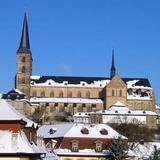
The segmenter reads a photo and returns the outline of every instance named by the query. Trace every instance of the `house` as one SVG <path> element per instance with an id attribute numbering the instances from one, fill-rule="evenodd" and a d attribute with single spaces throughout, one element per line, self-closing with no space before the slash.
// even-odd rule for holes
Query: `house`
<path id="1" fill-rule="evenodd" d="M 45 154 L 44 153 L 40 148 L 35 145 L 37 140 L 36 134 L 37 128 L 38 130 L 37 124 L 30 120 L 20 113 L 15 110 L 9 103 L 2 99 L 0 99 L 0 159 L 20 160 L 22 159 L 24 160 L 41 159 L 41 155 Z"/>
<path id="2" fill-rule="evenodd" d="M 107 147 L 112 140 L 117 139 L 120 137 L 126 141 L 126 137 L 123 136 L 118 133 L 106 124 L 85 124 L 63 123 L 65 124 L 49 125 L 44 125 L 39 128 L 38 133 L 38 143 L 41 144 L 45 145 L 48 150 L 57 154 L 59 160 L 76 160 L 80 159 L 95 160 L 106 157 L 110 157 L 111 155 Z"/>
<path id="3" fill-rule="evenodd" d="M 119 102 L 117 102 L 111 106 L 110 106 L 108 110 L 100 110 L 95 112 L 83 113 L 77 113 L 73 116 L 74 122 L 81 123 L 89 123 L 87 122 L 96 123 L 103 123 L 107 124 L 116 123 L 139 123 L 147 126 L 151 128 L 157 128 L 157 122 L 158 114 L 155 112 L 148 110 L 131 110 L 124 104 L 118 101 Z"/>
<path id="4" fill-rule="evenodd" d="M 17 89 L 13 89 L 8 92 L 1 95 L 3 96 L 0 98 L 4 99 L 19 112 L 24 115 L 28 117 L 31 116 L 32 112 L 33 112 L 32 109 L 30 101 L 28 100 L 26 95 L 19 90 Z"/>

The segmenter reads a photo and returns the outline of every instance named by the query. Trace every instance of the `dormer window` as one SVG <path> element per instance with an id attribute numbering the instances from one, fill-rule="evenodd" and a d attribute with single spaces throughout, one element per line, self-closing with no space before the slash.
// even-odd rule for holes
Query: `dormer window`
<path id="1" fill-rule="evenodd" d="M 103 135 L 108 135 L 108 131 L 104 128 L 100 130 L 100 133 Z"/>
<path id="2" fill-rule="evenodd" d="M 102 152 L 102 142 L 101 141 L 97 141 L 96 143 L 95 150 L 97 152 Z"/>
<path id="3" fill-rule="evenodd" d="M 72 141 L 72 146 L 71 151 L 74 152 L 78 152 L 79 148 L 78 146 L 78 142 L 79 141 L 76 140 Z"/>
<path id="4" fill-rule="evenodd" d="M 132 95 L 132 89 L 128 89 L 128 94 L 131 95 Z"/>
<path id="5" fill-rule="evenodd" d="M 141 89 L 139 89 L 136 91 L 138 95 L 141 95 Z"/>
<path id="6" fill-rule="evenodd" d="M 49 131 L 49 134 L 53 134 L 57 131 L 56 130 L 55 128 L 51 128 Z"/>
<path id="7" fill-rule="evenodd" d="M 82 128 L 81 131 L 82 134 L 89 134 L 89 130 L 86 128 Z"/>
<path id="8" fill-rule="evenodd" d="M 118 113 L 117 109 L 115 112 L 116 113 Z"/>

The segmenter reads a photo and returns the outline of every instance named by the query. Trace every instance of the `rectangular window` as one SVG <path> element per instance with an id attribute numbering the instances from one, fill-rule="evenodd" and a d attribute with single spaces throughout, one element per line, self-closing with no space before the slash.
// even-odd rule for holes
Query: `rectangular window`
<path id="1" fill-rule="evenodd" d="M 102 144 L 100 143 L 96 143 L 96 152 L 101 152 L 102 150 Z"/>
<path id="2" fill-rule="evenodd" d="M 78 142 L 72 142 L 72 152 L 78 152 Z"/>

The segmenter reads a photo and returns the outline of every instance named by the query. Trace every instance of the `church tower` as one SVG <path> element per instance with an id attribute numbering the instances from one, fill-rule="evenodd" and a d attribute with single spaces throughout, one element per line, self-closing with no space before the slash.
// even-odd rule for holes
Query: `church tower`
<path id="1" fill-rule="evenodd" d="M 15 83 L 15 88 L 18 89 L 24 93 L 29 97 L 30 97 L 30 77 L 32 74 L 32 56 L 30 48 L 29 38 L 28 25 L 26 12 L 24 16 L 24 17 L 22 33 L 20 44 L 20 45 L 17 51 L 17 71 Z"/>
<path id="2" fill-rule="evenodd" d="M 116 71 L 114 57 L 114 50 L 112 50 L 112 61 L 110 73 L 110 77 L 111 79 L 116 75 Z"/>

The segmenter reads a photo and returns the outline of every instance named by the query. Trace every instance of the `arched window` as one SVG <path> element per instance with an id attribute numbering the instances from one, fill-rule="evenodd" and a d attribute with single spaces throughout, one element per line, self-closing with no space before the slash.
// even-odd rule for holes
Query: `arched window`
<path id="1" fill-rule="evenodd" d="M 37 92 L 35 91 L 33 91 L 32 96 L 35 97 L 37 96 Z"/>
<path id="2" fill-rule="evenodd" d="M 90 92 L 88 90 L 86 93 L 86 97 L 89 98 L 90 98 Z"/>
<path id="3" fill-rule="evenodd" d="M 72 96 L 72 92 L 70 90 L 68 93 L 68 97 L 71 98 Z"/>
<path id="4" fill-rule="evenodd" d="M 83 109 L 81 104 L 79 104 L 78 108 L 78 112 L 83 112 Z"/>
<path id="5" fill-rule="evenodd" d="M 61 90 L 59 93 L 59 97 L 63 97 L 63 92 Z"/>
<path id="6" fill-rule="evenodd" d="M 50 107 L 50 112 L 54 112 L 55 111 L 55 107 L 52 103 Z"/>
<path id="7" fill-rule="evenodd" d="M 41 93 L 41 97 L 45 97 L 45 92 L 43 90 Z"/>
<path id="8" fill-rule="evenodd" d="M 78 91 L 77 96 L 78 98 L 82 98 L 80 97 L 82 96 L 80 91 Z"/>
<path id="9" fill-rule="evenodd" d="M 122 90 L 119 91 L 119 96 L 122 97 Z"/>
<path id="10" fill-rule="evenodd" d="M 91 105 L 88 104 L 87 107 L 87 112 L 91 112 L 92 110 Z"/>
<path id="11" fill-rule="evenodd" d="M 51 91 L 50 93 L 50 97 L 54 97 L 54 91 Z"/>
<path id="12" fill-rule="evenodd" d="M 22 62 L 25 62 L 25 57 L 22 57 Z"/>
<path id="13" fill-rule="evenodd" d="M 22 78 L 22 84 L 25 84 L 25 78 Z"/>
<path id="14" fill-rule="evenodd" d="M 115 92 L 116 91 L 112 90 L 112 96 L 115 96 Z"/>
<path id="15" fill-rule="evenodd" d="M 23 66 L 22 69 L 22 73 L 25 73 L 25 66 Z"/>
<path id="16" fill-rule="evenodd" d="M 64 108 L 63 104 L 60 104 L 59 108 L 59 112 L 64 112 Z"/>

